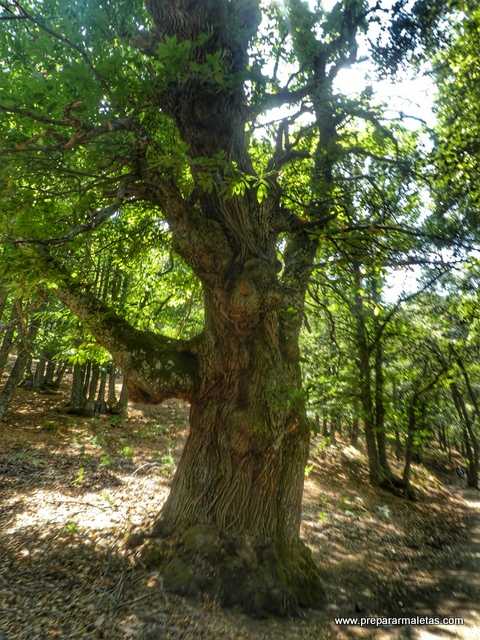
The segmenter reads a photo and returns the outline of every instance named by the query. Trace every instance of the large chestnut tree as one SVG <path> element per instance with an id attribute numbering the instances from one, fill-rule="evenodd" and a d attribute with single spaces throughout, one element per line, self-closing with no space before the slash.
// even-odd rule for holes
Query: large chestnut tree
<path id="1" fill-rule="evenodd" d="M 117 0 L 17 0 L 0 3 L 0 88 L 3 257 L 12 270 L 46 283 L 78 315 L 128 374 L 131 392 L 149 403 L 176 397 L 190 402 L 190 431 L 166 504 L 141 548 L 144 560 L 161 566 L 166 586 L 181 593 L 211 592 L 226 604 L 238 604 L 250 611 L 285 613 L 324 601 L 318 571 L 299 535 L 304 472 L 310 443 L 300 371 L 299 337 L 304 315 L 304 300 L 322 232 L 332 225 L 342 225 L 342 199 L 350 180 L 347 160 L 352 154 L 394 162 L 396 145 L 371 104 L 368 90 L 354 101 L 335 92 L 335 80 L 343 68 L 356 63 L 359 37 L 366 52 L 368 28 L 388 19 L 390 10 L 358 0 L 342 0 L 327 12 L 299 0 L 277 4 L 250 0 Z M 88 278 L 80 277 L 75 263 L 88 253 L 90 235 L 126 216 L 125 233 L 142 216 L 154 217 L 160 243 L 167 240 L 202 285 L 204 305 L 204 329 L 192 339 L 178 340 L 139 330 L 93 296 Z M 353 128 L 358 120 L 377 133 L 367 146 Z"/>

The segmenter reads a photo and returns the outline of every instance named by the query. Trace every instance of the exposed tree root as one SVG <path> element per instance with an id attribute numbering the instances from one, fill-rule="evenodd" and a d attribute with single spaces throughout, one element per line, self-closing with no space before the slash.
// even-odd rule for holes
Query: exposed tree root
<path id="1" fill-rule="evenodd" d="M 237 606 L 253 616 L 262 617 L 273 614 L 283 616 L 298 614 L 301 608 L 321 608 L 325 602 L 325 595 L 320 582 L 318 570 L 311 556 L 310 550 L 300 541 L 287 549 L 280 549 L 272 544 L 257 544 L 247 536 L 240 538 L 222 536 L 214 526 L 198 525 L 186 530 L 180 537 L 148 537 L 139 548 L 138 557 L 145 566 L 160 568 L 166 590 L 185 596 L 196 596 L 207 594 L 214 598 L 223 606 Z M 139 545 L 143 539 L 135 533 L 128 541 L 130 547 Z"/>

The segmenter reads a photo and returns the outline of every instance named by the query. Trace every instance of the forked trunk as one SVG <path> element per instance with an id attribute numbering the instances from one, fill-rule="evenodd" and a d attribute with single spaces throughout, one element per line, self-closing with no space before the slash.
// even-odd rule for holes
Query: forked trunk
<path id="1" fill-rule="evenodd" d="M 216 328 L 206 333 L 198 354 L 200 372 L 199 387 L 191 404 L 190 432 L 172 484 L 170 495 L 153 530 L 153 538 L 144 544 L 143 557 L 146 562 L 161 565 L 166 588 L 184 594 L 211 593 L 225 605 L 237 605 L 255 614 L 290 613 L 298 607 L 319 605 L 323 600 L 323 593 L 311 554 L 299 539 L 304 472 L 309 446 L 309 431 L 300 384 L 297 348 L 281 338 L 277 315 L 269 313 L 256 331 L 244 335 Z"/>

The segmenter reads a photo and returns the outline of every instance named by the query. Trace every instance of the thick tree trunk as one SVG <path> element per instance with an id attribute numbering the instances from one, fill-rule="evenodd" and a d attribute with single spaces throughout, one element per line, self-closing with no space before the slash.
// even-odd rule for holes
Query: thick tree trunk
<path id="1" fill-rule="evenodd" d="M 127 374 L 132 389 L 146 400 L 160 401 L 171 396 L 191 401 L 191 431 L 168 499 L 156 529 L 157 541 L 150 545 L 150 559 L 162 565 L 167 587 L 181 591 L 211 591 L 224 602 L 237 603 L 256 612 L 276 611 L 286 613 L 301 605 L 317 604 L 323 599 L 317 571 L 299 536 L 303 476 L 308 450 L 308 428 L 300 385 L 298 335 L 304 312 L 304 296 L 313 267 L 321 229 L 338 213 L 333 210 L 335 178 L 333 168 L 340 159 L 337 130 L 340 121 L 332 91 L 333 78 L 353 35 L 341 36 L 340 58 L 322 43 L 310 53 L 312 86 L 306 85 L 305 94 L 313 104 L 319 135 L 315 146 L 311 185 L 313 227 L 284 204 L 276 178 L 290 150 L 287 129 L 280 128 L 275 153 L 268 166 L 269 194 L 260 205 L 256 187 L 247 187 L 243 195 L 230 194 L 232 169 L 251 176 L 255 171 L 248 147 L 245 78 L 250 66 L 249 50 L 262 18 L 258 2 L 148 0 L 145 5 L 153 20 L 153 31 L 144 33 L 145 46 L 154 54 L 160 42 L 187 43 L 188 73 L 184 78 L 173 73 L 155 92 L 154 101 L 159 112 L 172 118 L 185 147 L 193 184 L 191 195 L 185 196 L 180 182 L 156 169 L 138 177 L 139 196 L 160 206 L 170 228 L 173 248 L 191 268 L 206 290 L 205 331 L 191 341 L 173 340 L 133 329 L 98 301 L 92 300 L 80 282 L 65 277 L 63 265 L 47 254 L 47 264 L 62 274 L 57 294 L 89 327 Z M 211 79 L 211 60 L 220 60 L 224 79 Z M 280 233 L 282 240 L 282 266 L 278 259 Z M 100 292 L 107 290 L 107 272 Z"/>
<path id="2" fill-rule="evenodd" d="M 310 552 L 301 542 L 299 536 L 304 475 L 309 445 L 309 428 L 301 392 L 297 345 L 281 338 L 277 315 L 270 312 L 254 332 L 227 334 L 223 326 L 209 320 L 210 325 L 199 347 L 199 387 L 191 401 L 190 432 L 172 484 L 170 495 L 153 530 L 153 538 L 144 544 L 143 557 L 147 563 L 161 564 L 166 588 L 189 595 L 205 591 L 212 593 L 225 605 L 237 605 L 256 614 L 293 612 L 297 607 L 319 605 L 323 600 L 323 593 Z"/>
<path id="3" fill-rule="evenodd" d="M 171 228 L 174 249 L 187 262 L 201 282 L 205 292 L 205 325 L 203 333 L 190 341 L 175 340 L 134 330 L 98 301 L 92 300 L 79 283 L 63 275 L 57 294 L 82 318 L 127 374 L 134 396 L 159 401 L 171 396 L 188 399 L 191 404 L 190 432 L 165 506 L 142 551 L 144 561 L 161 568 L 166 588 L 182 593 L 208 592 L 227 604 L 237 604 L 255 613 L 290 613 L 298 607 L 323 603 L 323 594 L 311 555 L 299 539 L 304 471 L 308 453 L 309 433 L 300 381 L 298 336 L 303 317 L 304 299 L 318 244 L 318 235 L 309 233 L 302 223 L 289 230 L 281 265 L 278 260 L 278 221 L 282 216 L 279 193 L 273 188 L 266 201 L 259 205 L 256 189 L 248 188 L 243 196 L 226 195 L 233 161 L 241 172 L 254 173 L 246 142 L 244 86 L 239 79 L 248 65 L 248 47 L 261 19 L 256 2 L 200 2 L 188 4 L 188 12 L 176 2 L 146 2 L 155 24 L 155 37 L 197 41 L 207 31 L 208 39 L 194 48 L 194 58 L 200 65 L 217 53 L 234 81 L 221 86 L 206 82 L 198 74 L 189 82 L 172 80 L 161 94 L 162 112 L 173 117 L 191 159 L 225 157 L 225 167 L 215 171 L 213 188 L 204 188 L 205 172 L 201 164 L 192 161 L 193 199 L 184 198 L 175 184 L 155 194 Z M 335 117 L 330 106 L 329 80 L 320 64 L 315 76 L 322 79 L 322 90 L 315 91 L 315 110 L 319 118 L 320 140 L 315 161 L 315 188 L 320 201 L 329 202 L 332 166 L 338 154 L 335 148 Z M 317 217 L 330 214 L 327 204 Z"/>

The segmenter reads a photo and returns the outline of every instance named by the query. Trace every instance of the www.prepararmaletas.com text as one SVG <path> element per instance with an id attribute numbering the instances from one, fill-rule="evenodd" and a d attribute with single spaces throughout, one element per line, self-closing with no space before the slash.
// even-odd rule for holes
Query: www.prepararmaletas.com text
<path id="1" fill-rule="evenodd" d="M 464 624 L 464 619 L 459 617 L 421 616 L 414 616 L 410 617 L 339 617 L 335 618 L 336 625 L 357 626 L 363 627 L 374 626 L 378 627 L 383 626 L 424 625 L 442 625 L 451 626 Z"/>

